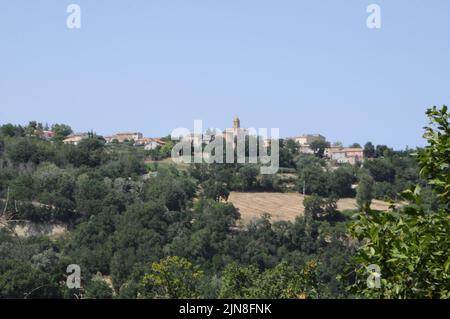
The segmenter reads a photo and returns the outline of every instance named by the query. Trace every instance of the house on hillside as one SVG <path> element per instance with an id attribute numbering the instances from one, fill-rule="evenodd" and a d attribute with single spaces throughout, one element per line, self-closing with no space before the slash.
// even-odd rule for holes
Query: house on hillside
<path id="1" fill-rule="evenodd" d="M 42 133 L 42 136 L 43 138 L 48 140 L 54 137 L 55 133 L 52 131 L 48 130 L 44 130 Z"/>
<path id="2" fill-rule="evenodd" d="M 299 151 L 302 153 L 309 154 L 313 154 L 314 152 L 311 148 L 311 143 L 315 141 L 321 141 L 325 142 L 326 138 L 323 136 L 319 134 L 306 134 L 292 138 L 298 145 L 299 143 Z"/>
<path id="3" fill-rule="evenodd" d="M 294 140 L 301 146 L 309 146 L 312 142 L 317 141 L 321 141 L 325 142 L 326 140 L 327 139 L 323 136 L 319 134 L 306 134 L 296 137 L 294 137 Z"/>
<path id="4" fill-rule="evenodd" d="M 264 148 L 268 148 L 271 147 L 272 143 L 272 139 L 268 138 L 264 139 L 263 140 L 263 146 Z"/>
<path id="5" fill-rule="evenodd" d="M 123 133 L 118 133 L 112 136 L 108 137 L 112 142 L 112 140 L 116 140 L 120 143 L 126 142 L 127 141 L 131 141 L 131 140 L 135 141 L 139 140 L 143 138 L 143 134 L 139 132 L 125 132 Z"/>
<path id="6" fill-rule="evenodd" d="M 336 146 L 334 147 L 326 148 L 324 154 L 326 157 L 339 163 L 346 163 L 354 165 L 355 164 L 362 161 L 364 157 L 363 148 L 349 148 Z"/>
<path id="7" fill-rule="evenodd" d="M 193 133 L 182 137 L 182 140 L 185 142 L 191 142 L 192 146 L 195 147 L 199 147 L 203 145 L 203 144 L 208 145 L 213 140 L 213 136 L 206 134 L 197 134 Z"/>
<path id="8" fill-rule="evenodd" d="M 86 133 L 77 133 L 75 134 L 70 134 L 67 138 L 63 140 L 63 143 L 68 144 L 77 145 L 83 140 L 88 138 L 90 134 Z"/>
<path id="9" fill-rule="evenodd" d="M 49 130 L 35 130 L 35 135 L 42 139 L 49 140 L 55 136 L 54 132 Z"/>
<path id="10" fill-rule="evenodd" d="M 115 136 L 104 136 L 105 141 L 107 144 L 112 143 L 112 142 L 115 138 Z"/>
<path id="11" fill-rule="evenodd" d="M 156 149 L 158 146 L 162 146 L 165 145 L 165 142 L 158 138 L 148 138 L 144 139 L 146 140 L 144 144 L 144 149 L 147 150 L 152 150 Z"/>
<path id="12" fill-rule="evenodd" d="M 143 138 L 136 140 L 135 141 L 134 145 L 137 146 L 141 146 L 145 145 L 149 143 L 153 140 L 152 138 L 144 137 Z"/>

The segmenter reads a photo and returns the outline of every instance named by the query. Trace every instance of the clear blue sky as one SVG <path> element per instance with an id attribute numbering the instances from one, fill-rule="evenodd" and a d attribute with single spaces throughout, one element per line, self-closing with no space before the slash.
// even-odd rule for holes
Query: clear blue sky
<path id="1" fill-rule="evenodd" d="M 422 128 L 426 123 L 424 112 L 427 106 L 450 104 L 450 0 L 369 0 L 330 0 L 324 1 L 276 0 L 103 0 L 39 0 L 5 0 L 0 3 L 0 123 L 24 124 L 31 120 L 52 123 L 68 123 L 77 131 L 93 130 L 103 135 L 121 131 L 140 131 L 149 136 L 165 135 L 178 126 L 192 128 L 194 119 L 203 119 L 206 126 L 222 128 L 229 127 L 235 114 L 239 115 L 244 127 L 279 127 L 282 136 L 291 136 L 303 133 L 321 133 L 331 141 L 384 143 L 399 148 L 422 145 Z M 82 27 L 79 31 L 66 29 L 66 6 L 71 3 L 80 4 L 82 11 Z M 366 27 L 366 6 L 371 3 L 380 4 L 382 12 L 382 29 L 371 30 Z"/>

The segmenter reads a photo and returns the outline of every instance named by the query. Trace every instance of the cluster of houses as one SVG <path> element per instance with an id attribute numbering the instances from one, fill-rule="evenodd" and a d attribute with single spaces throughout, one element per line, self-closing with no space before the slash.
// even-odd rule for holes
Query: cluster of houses
<path id="1" fill-rule="evenodd" d="M 240 119 L 236 116 L 233 121 L 233 127 L 225 129 L 223 132 L 219 132 L 209 131 L 205 133 L 193 133 L 181 137 L 182 141 L 189 142 L 195 147 L 203 145 L 208 145 L 214 140 L 215 136 L 221 135 L 225 140 L 229 137 L 245 136 L 249 135 L 248 130 L 240 127 Z"/>
<path id="2" fill-rule="evenodd" d="M 38 138 L 44 139 L 50 141 L 55 135 L 55 133 L 47 128 L 48 129 L 37 128 L 35 129 L 34 129 L 32 133 L 27 133 L 27 136 L 40 137 Z"/>
<path id="3" fill-rule="evenodd" d="M 105 136 L 104 138 L 107 144 L 113 143 L 117 143 L 132 142 L 136 146 L 143 146 L 147 150 L 155 150 L 158 146 L 162 146 L 166 143 L 159 138 L 154 138 L 144 137 L 142 133 L 138 132 L 125 132 L 123 133 L 118 133 L 111 136 Z M 83 140 L 89 138 L 89 133 L 78 133 L 69 135 L 63 142 L 66 144 L 76 145 Z"/>
<path id="4" fill-rule="evenodd" d="M 142 146 L 147 150 L 153 150 L 165 144 L 160 138 L 152 138 L 144 137 L 142 133 L 138 132 L 117 133 L 111 136 L 105 136 L 106 143 L 116 143 L 133 142 L 135 146 Z M 364 153 L 362 148 L 335 146 L 325 147 L 324 156 L 338 163 L 345 163 L 354 164 L 363 161 Z M 311 154 L 315 153 L 311 146 L 314 141 L 326 142 L 326 138 L 319 134 L 307 134 L 289 138 L 295 141 L 299 147 L 301 153 Z M 210 143 L 214 138 L 214 132 L 207 134 L 190 134 L 183 137 L 183 140 L 191 142 L 193 146 L 198 146 Z M 240 119 L 236 116 L 233 121 L 233 127 L 228 129 L 223 132 L 225 136 L 230 133 L 232 137 L 241 134 L 248 135 L 248 130 L 240 127 Z M 64 141 L 64 143 L 77 145 L 82 140 L 89 137 L 88 133 L 70 134 Z M 264 146 L 270 146 L 270 139 L 264 139 Z"/>
<path id="5" fill-rule="evenodd" d="M 325 147 L 324 156 L 338 163 L 348 163 L 353 165 L 357 163 L 362 161 L 364 156 L 364 152 L 362 148 L 349 147 L 337 146 L 331 146 L 326 148 Z M 305 153 L 315 153 L 311 147 L 311 143 L 315 141 L 326 142 L 326 138 L 319 134 L 307 134 L 292 138 L 295 142 L 296 141 L 300 148 L 300 152 Z"/>
<path id="6" fill-rule="evenodd" d="M 162 146 L 166 143 L 159 138 L 144 137 L 142 133 L 138 132 L 126 132 L 124 133 L 118 133 L 114 135 L 104 137 L 107 143 L 112 143 L 116 142 L 119 143 L 130 142 L 134 142 L 134 146 L 143 146 L 147 150 L 155 150 L 158 146 Z"/>
<path id="7" fill-rule="evenodd" d="M 325 149 L 325 153 L 324 155 L 332 160 L 334 160 L 339 163 L 348 163 L 353 165 L 357 163 L 362 161 L 364 157 L 364 152 L 362 148 L 357 148 L 337 146 L 333 146 Z"/>
<path id="8" fill-rule="evenodd" d="M 325 148 L 324 156 L 338 163 L 348 163 L 353 165 L 363 160 L 364 153 L 362 148 L 335 146 L 332 146 Z M 314 141 L 326 142 L 326 138 L 319 134 L 306 134 L 304 135 L 288 138 L 294 140 L 297 144 L 301 153 L 311 154 L 315 153 L 311 146 Z M 191 142 L 193 146 L 208 145 L 214 138 L 214 133 L 205 133 L 203 134 L 190 134 L 183 137 L 184 142 L 185 141 Z M 249 134 L 248 130 L 240 127 L 240 119 L 236 116 L 233 121 L 233 127 L 231 128 L 225 129 L 223 133 L 225 137 L 230 136 L 236 136 L 240 134 L 245 135 Z M 263 142 L 265 147 L 270 146 L 271 139 L 264 139 Z"/>

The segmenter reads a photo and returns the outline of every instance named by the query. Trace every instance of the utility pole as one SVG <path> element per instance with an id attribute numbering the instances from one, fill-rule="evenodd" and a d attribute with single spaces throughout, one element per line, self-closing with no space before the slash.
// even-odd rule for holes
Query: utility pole
<path id="1" fill-rule="evenodd" d="M 304 172 L 303 190 L 303 194 L 305 197 L 306 187 L 306 175 Z"/>
<path id="2" fill-rule="evenodd" d="M 7 192 L 7 196 L 3 212 L 3 215 L 6 216 L 7 206 L 8 208 L 9 197 L 10 189 L 8 185 Z"/>

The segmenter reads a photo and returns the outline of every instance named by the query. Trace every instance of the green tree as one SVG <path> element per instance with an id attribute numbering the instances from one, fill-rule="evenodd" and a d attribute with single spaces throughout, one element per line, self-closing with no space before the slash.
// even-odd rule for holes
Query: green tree
<path id="1" fill-rule="evenodd" d="M 17 136 L 23 136 L 24 134 L 24 129 L 20 126 L 14 126 L 13 124 L 9 123 L 1 126 L 0 127 L 0 135 L 12 137 Z"/>
<path id="2" fill-rule="evenodd" d="M 141 297 L 147 298 L 180 299 L 186 298 L 191 299 L 196 299 L 202 297 L 199 289 L 203 276 L 203 272 L 193 265 L 186 259 L 175 256 L 169 256 L 157 263 L 153 263 L 151 267 L 151 272 L 144 276 L 141 283 Z"/>
<path id="3" fill-rule="evenodd" d="M 52 125 L 51 129 L 54 134 L 53 140 L 56 141 L 62 141 L 69 135 L 73 133 L 72 129 L 69 125 L 63 124 L 56 124 Z"/>
<path id="4" fill-rule="evenodd" d="M 378 159 L 367 160 L 364 162 L 364 166 L 376 182 L 382 182 L 387 181 L 385 182 L 393 183 L 395 178 L 395 169 L 390 161 L 386 159 L 382 158 L 376 158 Z"/>
<path id="5" fill-rule="evenodd" d="M 305 264 L 304 269 L 297 269 L 289 265 L 284 261 L 273 268 L 265 271 L 258 277 L 250 292 L 250 298 L 267 299 L 297 299 L 316 298 L 318 297 L 317 290 L 318 286 L 317 277 L 317 262 L 311 261 Z"/>
<path id="6" fill-rule="evenodd" d="M 237 263 L 230 263 L 225 269 L 222 275 L 222 284 L 219 293 L 219 298 L 226 299 L 237 299 L 248 298 L 251 289 L 254 285 L 257 278 L 259 274 L 258 269 L 252 266 L 246 267 L 239 266 Z"/>
<path id="7" fill-rule="evenodd" d="M 248 191 L 253 189 L 256 187 L 257 179 L 257 178 L 259 171 L 257 167 L 252 165 L 243 165 L 239 170 L 234 179 L 233 184 L 233 188 L 237 189 L 241 191 Z"/>
<path id="8" fill-rule="evenodd" d="M 354 197 L 354 190 L 352 189 L 352 185 L 355 178 L 351 167 L 341 166 L 335 170 L 330 173 L 329 179 L 329 183 L 330 193 L 335 195 L 341 198 L 348 197 Z"/>
<path id="9" fill-rule="evenodd" d="M 74 200 L 75 182 L 74 178 L 70 171 L 62 169 L 51 163 L 44 163 L 38 167 L 38 168 L 33 175 L 34 185 L 34 191 L 36 192 L 38 201 L 43 204 L 52 205 L 61 210 L 73 210 L 75 206 Z"/>
<path id="10" fill-rule="evenodd" d="M 304 208 L 304 220 L 308 223 L 311 221 L 323 220 L 334 221 L 339 217 L 339 213 L 337 209 L 337 198 L 333 197 L 327 198 L 323 198 L 319 196 L 315 195 L 310 196 L 305 198 L 303 202 Z"/>
<path id="11" fill-rule="evenodd" d="M 320 158 L 322 158 L 324 155 L 325 149 L 330 146 L 330 143 L 325 141 L 320 140 L 316 140 L 311 142 L 310 146 L 314 153 L 314 154 Z"/>
<path id="12" fill-rule="evenodd" d="M 86 287 L 86 298 L 91 299 L 112 299 L 113 295 L 113 292 L 111 288 L 106 282 L 101 279 L 93 277 Z"/>
<path id="13" fill-rule="evenodd" d="M 50 274 L 36 269 L 26 262 L 13 260 L 0 260 L 0 298 L 16 298 L 20 299 L 45 298 L 61 298 L 61 291 L 58 283 L 53 281 Z"/>
<path id="14" fill-rule="evenodd" d="M 320 196 L 316 195 L 312 195 L 310 196 L 305 198 L 303 202 L 304 208 L 304 212 L 305 220 L 309 221 L 310 220 L 318 220 L 321 218 L 324 211 L 322 205 L 323 207 L 324 202 L 322 198 Z"/>
<path id="15" fill-rule="evenodd" d="M 191 227 L 190 238 L 182 240 L 182 245 L 189 256 L 199 263 L 205 263 L 210 264 L 214 259 L 221 267 L 221 256 L 232 228 L 236 227 L 236 222 L 240 216 L 238 211 L 232 204 L 219 203 L 208 200 L 201 200 L 196 203 L 193 216 L 194 219 Z"/>
<path id="16" fill-rule="evenodd" d="M 33 179 L 31 175 L 29 174 L 22 174 L 20 175 L 19 175 L 9 183 L 10 189 L 10 198 L 16 200 L 32 200 L 33 198 L 34 193 L 33 186 Z"/>
<path id="17" fill-rule="evenodd" d="M 165 143 L 161 148 L 159 152 L 161 158 L 167 158 L 171 156 L 171 154 L 172 150 L 175 145 L 175 142 L 169 139 L 167 139 L 164 141 Z"/>
<path id="18" fill-rule="evenodd" d="M 16 143 L 11 145 L 8 150 L 8 154 L 11 160 L 18 163 L 26 163 L 32 160 L 33 156 L 37 153 L 38 150 L 37 145 L 26 139 L 22 139 L 17 142 Z"/>
<path id="19" fill-rule="evenodd" d="M 329 192 L 328 177 L 327 173 L 322 166 L 315 164 L 309 165 L 299 169 L 298 175 L 299 177 L 297 181 L 297 188 L 300 193 L 311 194 L 316 194 L 322 196 L 328 196 Z"/>
<path id="20" fill-rule="evenodd" d="M 104 140 L 97 136 L 90 135 L 90 137 L 83 140 L 76 146 L 71 146 L 68 150 L 67 156 L 67 160 L 74 165 L 78 167 L 83 166 L 96 167 L 100 165 L 102 161 L 106 160 L 106 156 L 104 150 Z"/>
<path id="21" fill-rule="evenodd" d="M 225 269 L 222 276 L 222 283 L 219 294 L 219 298 L 223 298 L 242 299 L 246 298 L 259 299 L 295 299 L 318 298 L 317 289 L 318 285 L 317 278 L 317 262 L 311 260 L 301 269 L 297 269 L 291 266 L 286 262 L 279 263 L 274 268 L 268 269 L 263 272 L 259 272 L 258 269 L 252 266 L 245 267 L 234 263 L 229 264 Z"/>
<path id="22" fill-rule="evenodd" d="M 392 153 L 392 149 L 385 145 L 377 145 L 375 151 L 376 158 L 377 157 L 387 157 Z"/>
<path id="23" fill-rule="evenodd" d="M 373 144 L 369 140 L 364 146 L 364 157 L 368 158 L 372 158 L 375 157 L 376 153 L 375 152 L 375 148 Z"/>
<path id="24" fill-rule="evenodd" d="M 209 180 L 204 183 L 203 182 L 202 188 L 203 186 L 203 193 L 206 199 L 212 199 L 216 201 L 220 201 L 222 199 L 227 200 L 230 192 L 229 191 L 225 183 L 220 182 L 209 179 Z"/>
<path id="25" fill-rule="evenodd" d="M 351 148 L 361 148 L 361 145 L 358 143 L 354 143 L 349 146 Z"/>
<path id="26" fill-rule="evenodd" d="M 168 209 L 174 211 L 178 211 L 186 208 L 190 203 L 196 192 L 196 186 L 193 179 L 185 174 L 181 174 L 176 170 L 172 170 L 160 169 L 157 176 L 151 179 L 146 183 L 144 192 L 146 200 L 163 201 Z"/>
<path id="27" fill-rule="evenodd" d="M 86 174 L 80 174 L 76 180 L 74 197 L 76 201 L 76 207 L 78 212 L 83 215 L 89 216 L 93 214 L 101 212 L 104 204 L 103 199 L 107 194 L 107 190 L 104 181 L 99 178 L 99 176 Z"/>
<path id="28" fill-rule="evenodd" d="M 373 179 L 370 175 L 366 174 L 363 173 L 360 179 L 357 189 L 356 200 L 358 207 L 361 211 L 366 211 L 370 209 L 370 207 L 373 197 Z"/>

